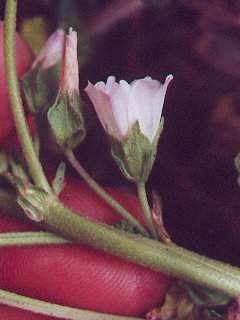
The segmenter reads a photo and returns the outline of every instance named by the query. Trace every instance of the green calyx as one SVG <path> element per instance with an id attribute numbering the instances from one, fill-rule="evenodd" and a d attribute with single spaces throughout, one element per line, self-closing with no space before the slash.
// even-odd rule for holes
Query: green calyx
<path id="1" fill-rule="evenodd" d="M 57 63 L 57 64 L 47 69 L 42 69 L 38 67 L 29 71 L 24 77 L 22 81 L 22 86 L 25 98 L 28 106 L 31 113 L 36 114 L 40 112 L 42 113 L 49 108 L 53 104 L 56 99 L 58 92 L 61 63 Z"/>
<path id="2" fill-rule="evenodd" d="M 118 165 L 120 169 L 126 178 L 132 181 L 137 182 L 146 182 L 151 171 L 154 161 L 156 157 L 158 141 L 161 133 L 163 129 L 163 118 L 159 125 L 157 133 L 152 143 L 149 140 L 146 136 L 142 134 L 138 121 L 135 123 L 129 132 L 125 140 L 121 141 L 122 142 L 111 139 L 111 154 L 114 159 Z"/>
<path id="3" fill-rule="evenodd" d="M 80 99 L 79 93 L 75 91 L 71 96 L 67 92 L 61 93 L 52 107 L 48 110 L 47 115 L 48 123 L 50 127 L 54 137 L 56 141 L 61 147 L 72 150 L 78 146 L 82 142 L 85 137 L 86 133 L 83 115 Z"/>

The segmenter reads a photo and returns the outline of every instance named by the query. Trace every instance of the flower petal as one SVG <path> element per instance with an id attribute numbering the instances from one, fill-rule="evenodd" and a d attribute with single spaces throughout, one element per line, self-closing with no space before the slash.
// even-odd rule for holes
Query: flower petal
<path id="1" fill-rule="evenodd" d="M 106 93 L 106 86 L 104 82 L 103 81 L 99 81 L 101 82 L 97 82 L 95 85 L 95 88 L 99 89 Z"/>
<path id="2" fill-rule="evenodd" d="M 47 69 L 51 67 L 57 63 L 63 58 L 64 46 L 64 39 L 65 35 L 63 30 L 59 29 L 49 37 L 49 38 L 46 42 L 43 47 L 40 51 L 37 57 L 33 63 L 32 65 L 32 69 L 36 68 L 39 64 L 42 69 Z"/>
<path id="3" fill-rule="evenodd" d="M 126 81 L 122 80 L 121 80 L 119 84 L 115 82 L 115 83 L 111 81 L 108 88 L 112 106 L 114 117 L 118 126 L 119 130 L 123 138 L 127 135 L 129 129 L 128 120 L 128 107 L 130 92 L 130 86 Z"/>
<path id="4" fill-rule="evenodd" d="M 132 83 L 129 106 L 129 122 L 133 122 L 138 121 L 142 132 L 150 141 L 152 140 L 153 132 L 152 133 L 153 121 L 153 117 L 152 113 L 153 105 L 153 96 L 157 92 L 158 88 L 158 84 L 154 83 L 151 78 L 145 77 L 147 78 L 137 80 Z M 159 119 L 159 115 L 154 115 L 157 116 Z"/>
<path id="5" fill-rule="evenodd" d="M 112 103 L 109 95 L 104 92 L 103 91 L 98 89 L 97 84 L 95 86 L 93 85 L 89 82 L 87 87 L 85 89 L 88 95 L 92 102 L 99 119 L 102 125 L 107 132 L 114 137 L 120 141 L 122 138 L 122 136 L 117 123 L 113 112 Z"/>
<path id="6" fill-rule="evenodd" d="M 173 76 L 169 76 L 163 85 L 158 81 L 154 80 L 150 77 L 146 77 L 135 81 L 130 85 L 132 86 L 131 91 L 129 105 L 129 114 L 132 122 L 134 119 L 139 121 L 140 128 L 143 134 L 152 142 L 156 134 L 160 121 L 163 105 L 165 95 L 167 87 Z"/>
<path id="7" fill-rule="evenodd" d="M 111 93 L 112 90 L 116 89 L 117 86 L 118 88 L 118 83 L 116 82 L 116 78 L 113 76 L 109 76 L 106 83 L 106 93 L 109 93 L 107 94 Z"/>

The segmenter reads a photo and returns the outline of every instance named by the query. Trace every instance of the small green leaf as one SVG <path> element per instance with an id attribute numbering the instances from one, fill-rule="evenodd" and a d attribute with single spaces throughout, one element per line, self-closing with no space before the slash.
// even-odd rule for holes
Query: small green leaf
<path id="1" fill-rule="evenodd" d="M 52 182 L 52 186 L 53 190 L 56 195 L 59 195 L 63 189 L 64 185 L 64 181 L 65 173 L 66 166 L 64 162 L 61 162 L 57 169 L 56 174 Z"/>

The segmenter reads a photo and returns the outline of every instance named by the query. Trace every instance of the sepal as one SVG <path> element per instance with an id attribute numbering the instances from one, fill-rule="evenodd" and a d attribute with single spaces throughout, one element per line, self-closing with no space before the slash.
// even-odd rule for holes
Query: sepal
<path id="1" fill-rule="evenodd" d="M 82 142 L 85 137 L 86 133 L 83 116 L 80 100 L 79 93 L 75 91 L 71 96 L 66 92 L 60 95 L 52 107 L 48 110 L 47 115 L 48 123 L 55 139 L 57 143 L 64 148 L 71 149 L 75 148 Z"/>
<path id="2" fill-rule="evenodd" d="M 158 140 L 163 128 L 163 119 L 159 126 L 158 131 L 152 143 L 149 140 L 149 139 L 142 134 L 138 121 L 137 121 L 129 131 L 127 137 L 123 141 L 119 141 L 111 137 L 110 141 L 111 149 L 111 154 L 114 159 L 122 172 L 125 176 L 128 179 L 135 182 L 146 182 L 150 173 L 156 156 L 157 150 Z"/>
<path id="3" fill-rule="evenodd" d="M 60 73 L 61 71 L 61 63 L 58 63 L 53 66 L 47 69 L 43 69 L 38 67 L 32 69 L 26 74 L 22 80 L 22 86 L 24 94 L 25 99 L 30 112 L 36 114 L 40 112 L 44 112 L 46 110 L 52 105 L 53 105 L 58 93 Z"/>

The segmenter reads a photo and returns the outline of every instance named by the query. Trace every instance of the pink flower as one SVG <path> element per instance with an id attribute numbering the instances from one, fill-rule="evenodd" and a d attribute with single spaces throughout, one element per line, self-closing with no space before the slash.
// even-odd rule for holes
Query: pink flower
<path id="1" fill-rule="evenodd" d="M 138 121 L 140 128 L 142 134 L 152 143 L 158 131 L 166 92 L 168 85 L 173 78 L 173 75 L 168 75 L 164 83 L 162 84 L 158 81 L 148 77 L 136 80 L 129 84 L 124 79 L 117 83 L 115 77 L 111 76 L 108 77 L 106 84 L 103 82 L 99 82 L 93 85 L 89 82 L 87 87 L 85 89 L 94 106 L 99 119 L 107 133 L 120 141 L 126 138 L 133 125 Z"/>
<path id="2" fill-rule="evenodd" d="M 61 61 L 63 57 L 64 47 L 64 41 L 65 35 L 63 30 L 59 29 L 49 37 L 49 38 L 46 42 L 35 60 L 32 65 L 32 69 L 39 67 L 44 70 L 49 68 L 53 66 L 57 63 Z"/>

